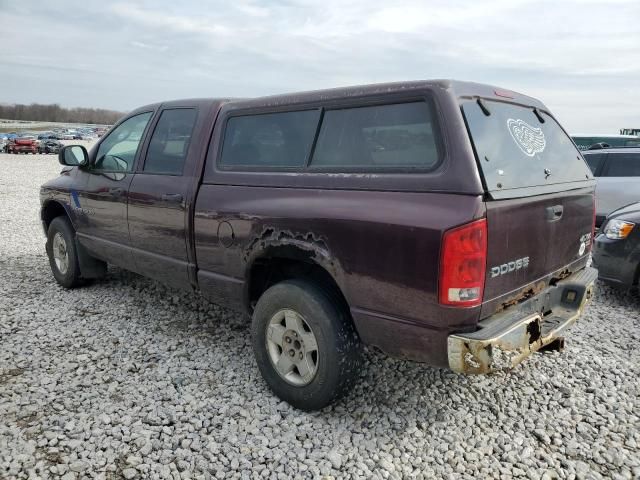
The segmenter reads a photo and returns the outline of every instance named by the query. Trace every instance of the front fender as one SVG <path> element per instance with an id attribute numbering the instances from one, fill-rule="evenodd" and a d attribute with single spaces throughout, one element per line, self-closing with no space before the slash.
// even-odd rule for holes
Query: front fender
<path id="1" fill-rule="evenodd" d="M 40 217 L 43 227 L 45 235 L 47 234 L 49 223 L 56 217 L 63 214 L 67 216 L 75 229 L 77 229 L 77 216 L 69 200 L 69 193 L 64 194 L 59 192 L 56 193 L 50 192 L 47 198 L 43 199 L 41 202 Z"/>

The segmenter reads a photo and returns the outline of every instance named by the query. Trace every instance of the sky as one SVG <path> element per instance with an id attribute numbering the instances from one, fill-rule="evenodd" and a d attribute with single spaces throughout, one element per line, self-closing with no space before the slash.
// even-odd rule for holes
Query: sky
<path id="1" fill-rule="evenodd" d="M 198 0 L 56 1 L 0 0 L 0 103 L 58 103 L 67 107 L 95 107 L 126 111 L 154 101 L 194 97 L 249 97 L 296 91 L 391 81 L 448 78 L 488 83 L 540 98 L 571 133 L 617 133 L 621 127 L 640 127 L 640 0 L 573 0 L 534 1 L 522 0 L 429 1 L 329 0 L 212 1 Z"/>

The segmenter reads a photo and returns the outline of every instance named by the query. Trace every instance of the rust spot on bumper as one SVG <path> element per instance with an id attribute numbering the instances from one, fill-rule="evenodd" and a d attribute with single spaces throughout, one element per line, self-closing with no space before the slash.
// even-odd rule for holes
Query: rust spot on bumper
<path id="1" fill-rule="evenodd" d="M 503 311 L 512 306 L 523 302 L 541 293 L 547 288 L 547 284 L 543 281 L 541 281 L 532 286 L 530 286 L 517 292 L 502 303 L 499 311 Z"/>

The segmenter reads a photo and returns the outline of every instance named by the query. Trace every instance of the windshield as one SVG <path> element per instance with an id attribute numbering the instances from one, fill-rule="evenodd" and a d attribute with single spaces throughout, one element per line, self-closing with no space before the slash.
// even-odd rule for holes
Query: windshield
<path id="1" fill-rule="evenodd" d="M 546 186 L 561 183 L 582 181 L 592 178 L 591 171 L 569 137 L 552 117 L 542 111 L 527 107 L 496 101 L 482 100 L 482 106 L 476 101 L 467 101 L 462 107 L 488 191 L 495 192 L 530 187 Z"/>

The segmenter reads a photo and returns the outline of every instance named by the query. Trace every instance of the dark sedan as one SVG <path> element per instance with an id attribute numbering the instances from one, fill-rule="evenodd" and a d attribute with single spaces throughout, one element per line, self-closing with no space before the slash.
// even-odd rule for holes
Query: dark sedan
<path id="1" fill-rule="evenodd" d="M 626 206 L 612 212 L 605 220 L 595 240 L 595 245 L 593 253 L 593 264 L 598 268 L 600 280 L 620 289 L 629 289 L 638 285 L 638 281 L 640 261 L 640 201 Z"/>
<path id="2" fill-rule="evenodd" d="M 56 140 L 50 139 L 45 140 L 41 140 L 40 144 L 38 148 L 39 153 L 45 153 L 47 154 L 52 153 L 57 154 L 60 150 L 63 144 Z"/>

